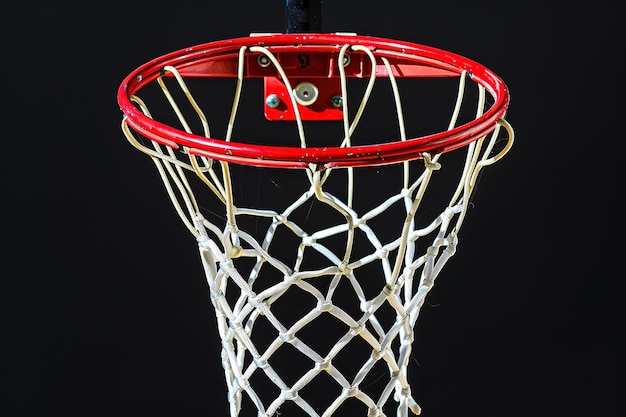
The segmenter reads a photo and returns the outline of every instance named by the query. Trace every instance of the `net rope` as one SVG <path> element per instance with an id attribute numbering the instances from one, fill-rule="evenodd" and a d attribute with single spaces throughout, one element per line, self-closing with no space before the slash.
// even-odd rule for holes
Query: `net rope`
<path id="1" fill-rule="evenodd" d="M 413 396 L 408 374 L 416 321 L 427 295 L 443 267 L 457 250 L 458 238 L 480 170 L 500 159 L 510 149 L 514 134 L 506 121 L 500 120 L 492 134 L 466 145 L 462 170 L 443 208 L 428 218 L 420 212 L 428 186 L 442 168 L 441 155 L 422 154 L 420 160 L 403 162 L 398 181 L 386 183 L 395 191 L 367 211 L 355 208 L 355 179 L 362 168 L 326 168 L 314 165 L 290 175 L 300 175 L 304 170 L 306 186 L 285 207 L 239 207 L 235 203 L 231 163 L 213 160 L 190 148 L 175 149 L 142 137 L 122 120 L 122 130 L 131 144 L 151 157 L 179 217 L 197 242 L 216 316 L 231 417 L 243 415 L 246 407 L 253 408 L 258 417 L 278 416 L 288 404 L 308 416 L 339 416 L 347 403 L 357 401 L 367 409 L 367 417 L 385 416 L 392 408 L 398 417 L 420 414 L 421 409 Z M 185 132 L 193 132 L 188 117 L 197 117 L 202 127 L 202 136 L 211 137 L 208 119 L 175 67 L 167 66 L 157 82 Z M 244 59 L 247 53 L 265 54 L 272 62 L 290 91 L 301 147 L 307 147 L 307 139 L 288 77 L 272 52 L 263 46 L 241 47 L 236 87 L 225 140 L 231 142 L 244 80 Z M 349 146 L 377 78 L 373 70 L 353 120 L 348 120 L 347 77 L 341 72 L 344 114 L 342 146 Z M 343 328 L 325 351 L 303 336 L 308 325 L 330 319 Z M 383 240 L 370 224 L 393 211 L 402 213 L 401 227 Z M 333 224 L 313 228 L 296 215 L 310 207 L 313 202 L 324 209 Z M 393 94 L 401 141 L 406 139 L 404 116 L 398 85 L 389 68 L 389 81 Z M 173 76 L 193 111 L 193 115 L 184 114 L 163 78 L 166 73 Z M 448 128 L 456 126 L 468 74 L 459 76 L 459 86 Z M 361 356 L 358 367 L 352 372 L 341 364 L 357 343 L 370 353 Z M 296 293 L 309 302 L 298 305 L 306 311 L 289 310 L 287 314 L 276 306 Z M 292 239 L 294 256 L 287 261 L 275 253 L 285 232 Z M 221 211 L 222 222 L 209 220 L 200 203 L 200 196 L 212 198 L 212 211 Z M 346 50 L 358 50 L 388 67 L 388 61 L 364 47 L 345 45 L 338 56 L 341 63 Z M 284 360 L 287 349 L 302 366 L 300 374 L 287 376 L 280 372 L 291 366 Z M 324 377 L 326 401 L 318 401 L 308 388 Z M 261 234 L 242 228 L 252 218 L 267 226 Z M 482 114 L 486 98 L 485 89 L 479 86 L 476 116 Z M 342 303 L 346 286 L 359 308 L 350 309 Z M 145 115 L 152 117 L 147 104 L 138 95 L 131 98 Z M 329 185 L 337 178 L 346 193 L 331 192 Z M 372 384 L 371 379 L 380 378 L 380 364 L 386 371 L 382 383 Z M 354 251 L 356 242 L 366 242 L 369 250 Z M 313 268 L 306 261 L 313 254 L 320 260 Z M 502 125 L 508 134 L 506 142 L 499 137 Z M 381 272 L 376 276 L 370 273 L 372 264 Z M 369 289 L 373 282 L 378 288 L 373 294 Z M 380 318 L 384 314 L 393 316 L 391 320 Z M 340 245 L 329 243 L 339 237 Z"/>

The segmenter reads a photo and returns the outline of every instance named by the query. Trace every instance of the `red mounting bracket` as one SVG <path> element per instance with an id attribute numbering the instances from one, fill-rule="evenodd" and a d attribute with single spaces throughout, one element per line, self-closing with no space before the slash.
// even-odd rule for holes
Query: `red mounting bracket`
<path id="1" fill-rule="evenodd" d="M 340 78 L 289 78 L 298 111 L 302 120 L 342 120 L 343 114 Z M 285 83 L 280 79 L 273 77 L 264 77 L 264 113 L 266 118 L 271 121 L 292 121 L 296 119 L 293 103 Z"/>
<path id="2" fill-rule="evenodd" d="M 289 50 L 277 51 L 275 55 L 288 80 L 293 93 L 298 111 L 302 120 L 343 120 L 343 109 L 341 89 L 341 80 L 337 61 L 339 54 L 335 51 L 326 51 L 322 52 L 303 45 Z M 296 120 L 294 105 L 285 81 L 267 56 L 259 54 L 250 56 L 248 64 L 249 76 L 262 76 L 264 80 L 264 113 L 266 118 L 271 121 L 291 121 Z M 362 54 L 344 54 L 343 67 L 347 77 L 361 76 L 363 69 Z"/>

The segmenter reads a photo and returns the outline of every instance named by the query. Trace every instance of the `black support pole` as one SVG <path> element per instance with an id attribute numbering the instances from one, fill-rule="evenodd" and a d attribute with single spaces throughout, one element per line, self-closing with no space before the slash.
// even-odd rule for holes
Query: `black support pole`
<path id="1" fill-rule="evenodd" d="M 312 33 L 321 32 L 321 4 L 322 0 L 286 0 L 286 33 Z"/>

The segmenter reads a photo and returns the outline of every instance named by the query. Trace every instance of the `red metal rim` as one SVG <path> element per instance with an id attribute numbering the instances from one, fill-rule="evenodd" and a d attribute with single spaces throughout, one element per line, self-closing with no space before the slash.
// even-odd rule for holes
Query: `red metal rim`
<path id="1" fill-rule="evenodd" d="M 118 90 L 117 99 L 127 124 L 138 133 L 150 139 L 171 147 L 188 147 L 190 153 L 206 156 L 216 160 L 260 166 L 274 166 L 300 168 L 315 164 L 328 167 L 345 166 L 372 166 L 417 159 L 425 152 L 434 153 L 447 152 L 464 146 L 492 132 L 500 119 L 504 118 L 509 102 L 508 89 L 499 76 L 479 63 L 454 53 L 424 45 L 389 39 L 365 36 L 334 34 L 270 34 L 224 40 L 199 45 L 172 52 L 150 61 L 131 72 L 123 81 Z M 415 61 L 428 63 L 460 74 L 466 70 L 471 76 L 473 81 L 483 86 L 493 98 L 493 103 L 482 116 L 453 129 L 435 134 L 394 142 L 346 147 L 286 147 L 250 144 L 200 136 L 183 131 L 161 123 L 145 115 L 131 102 L 131 98 L 144 86 L 160 76 L 165 66 L 185 66 L 199 61 L 235 53 L 242 47 L 261 46 L 269 48 L 293 48 L 304 46 L 339 49 L 346 43 L 399 54 L 414 57 Z"/>

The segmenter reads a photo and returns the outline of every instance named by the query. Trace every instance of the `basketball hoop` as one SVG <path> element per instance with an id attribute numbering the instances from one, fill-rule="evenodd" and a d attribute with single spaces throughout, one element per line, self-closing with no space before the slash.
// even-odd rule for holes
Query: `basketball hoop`
<path id="1" fill-rule="evenodd" d="M 151 157 L 180 218 L 197 241 L 217 319 L 231 416 L 276 416 L 282 412 L 292 416 L 385 415 L 392 407 L 399 417 L 421 412 L 409 385 L 408 372 L 415 324 L 426 296 L 444 265 L 456 251 L 459 233 L 481 170 L 501 159 L 513 145 L 514 132 L 504 118 L 509 102 L 508 90 L 498 75 L 476 62 L 447 51 L 404 41 L 347 34 L 290 33 L 253 35 L 194 46 L 158 57 L 134 70 L 123 81 L 118 91 L 123 133 L 132 145 Z M 383 126 L 383 114 L 393 118 L 383 139 L 358 129 L 368 121 Z M 255 105 L 264 118 L 254 122 L 259 132 L 240 121 L 244 105 Z M 255 198 L 241 192 L 244 184 L 259 184 L 263 176 L 271 176 L 271 188 L 255 190 Z M 382 113 L 367 113 L 379 103 L 376 94 L 383 90 L 390 103 Z M 428 110 L 438 112 L 437 102 L 449 111 L 438 128 Z M 229 100 L 215 99 L 228 80 L 232 81 Z M 244 96 L 254 81 L 262 82 L 262 94 Z M 417 93 L 402 94 L 410 81 L 418 82 Z M 290 189 L 284 200 L 272 197 L 278 188 Z M 447 87 L 429 97 L 427 84 Z M 211 80 L 224 83 L 220 88 L 203 86 Z M 225 115 L 222 122 L 208 119 L 217 113 Z M 281 174 L 289 186 L 275 184 Z M 453 178 L 441 174 L 456 167 Z M 237 135 L 235 130 L 246 127 L 247 135 Z M 281 134 L 260 132 L 275 127 Z M 332 133 L 319 134 L 320 124 Z M 372 186 L 383 179 L 383 187 Z M 214 134 L 217 125 L 224 133 Z"/>

